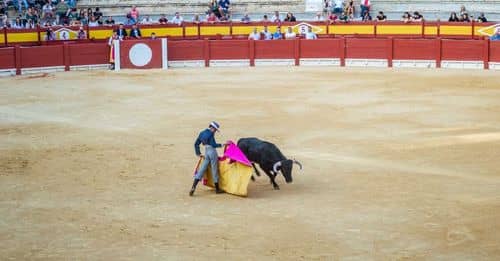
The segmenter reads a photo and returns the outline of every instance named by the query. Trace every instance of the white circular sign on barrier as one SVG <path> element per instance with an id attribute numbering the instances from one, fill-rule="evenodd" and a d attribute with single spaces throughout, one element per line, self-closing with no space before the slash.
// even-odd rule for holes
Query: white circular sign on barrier
<path id="1" fill-rule="evenodd" d="M 129 54 L 129 58 L 132 64 L 138 67 L 141 67 L 146 65 L 151 61 L 152 57 L 152 52 L 151 48 L 147 45 L 143 43 L 139 43 L 137 44 L 136 44 L 130 49 Z"/>

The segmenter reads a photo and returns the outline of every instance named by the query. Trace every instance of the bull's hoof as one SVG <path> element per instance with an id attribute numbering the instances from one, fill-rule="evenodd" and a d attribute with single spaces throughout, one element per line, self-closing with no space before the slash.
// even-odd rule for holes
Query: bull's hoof
<path id="1" fill-rule="evenodd" d="M 279 186 L 275 185 L 277 186 L 274 186 L 275 191 L 276 190 L 280 190 Z"/>
<path id="2" fill-rule="evenodd" d="M 254 183 L 255 181 L 255 177 L 253 176 L 251 176 L 251 179 Z"/>

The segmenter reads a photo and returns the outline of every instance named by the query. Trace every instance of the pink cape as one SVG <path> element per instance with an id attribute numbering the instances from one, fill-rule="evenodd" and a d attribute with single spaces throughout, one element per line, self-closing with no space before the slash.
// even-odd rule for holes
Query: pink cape
<path id="1" fill-rule="evenodd" d="M 234 142 L 230 141 L 228 141 L 228 144 L 225 149 L 224 153 L 224 157 L 226 157 L 230 159 L 238 162 L 248 166 L 251 166 L 251 163 L 243 153 L 237 146 Z"/>

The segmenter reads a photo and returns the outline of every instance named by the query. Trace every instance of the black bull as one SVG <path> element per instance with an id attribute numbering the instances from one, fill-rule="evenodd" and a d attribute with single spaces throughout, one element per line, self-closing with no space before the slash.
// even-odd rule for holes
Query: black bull
<path id="1" fill-rule="evenodd" d="M 237 144 L 239 148 L 251 162 L 257 175 L 261 176 L 255 165 L 256 162 L 259 166 L 269 177 L 274 189 L 279 189 L 279 187 L 274 180 L 280 170 L 288 184 L 293 181 L 292 174 L 292 168 L 294 163 L 298 165 L 302 170 L 302 166 L 298 161 L 287 159 L 276 146 L 272 143 L 255 138 L 240 138 Z M 253 175 L 251 180 L 254 180 Z"/>

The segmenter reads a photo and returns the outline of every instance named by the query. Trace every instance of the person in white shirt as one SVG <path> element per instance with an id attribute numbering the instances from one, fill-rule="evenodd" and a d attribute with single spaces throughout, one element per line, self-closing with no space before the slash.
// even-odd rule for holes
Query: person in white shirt
<path id="1" fill-rule="evenodd" d="M 88 24 L 89 27 L 95 27 L 99 26 L 99 24 L 97 20 L 96 21 L 95 17 L 92 16 L 92 17 Z"/>
<path id="2" fill-rule="evenodd" d="M 296 38 L 296 34 L 297 33 L 293 32 L 292 27 L 288 27 L 287 31 L 285 35 L 285 39 L 294 39 Z"/>
<path id="3" fill-rule="evenodd" d="M 176 24 L 180 26 L 183 22 L 183 18 L 184 17 L 180 16 L 179 12 L 176 12 L 174 17 L 172 18 L 171 23 Z"/>
<path id="4" fill-rule="evenodd" d="M 317 39 L 317 35 L 313 32 L 312 33 L 312 28 L 310 27 L 309 26 L 305 35 L 305 38 L 309 40 L 312 40 Z"/>
<path id="5" fill-rule="evenodd" d="M 254 28 L 252 32 L 249 34 L 248 39 L 251 40 L 251 39 L 256 40 L 260 40 L 261 35 L 259 35 L 261 34 L 257 32 L 257 28 Z"/>
<path id="6" fill-rule="evenodd" d="M 269 31 L 267 26 L 264 26 L 264 30 L 262 32 L 264 41 L 265 40 L 272 40 L 273 38 L 273 34 L 270 32 Z"/>
<path id="7" fill-rule="evenodd" d="M 275 11 L 275 12 L 272 18 L 271 17 L 271 22 L 278 23 L 282 22 L 281 21 L 280 14 L 279 16 L 279 11 Z"/>
<path id="8" fill-rule="evenodd" d="M 153 20 L 151 19 L 149 15 L 146 15 L 143 19 L 141 23 L 142 24 L 147 24 L 145 25 L 149 24 L 153 24 Z"/>

